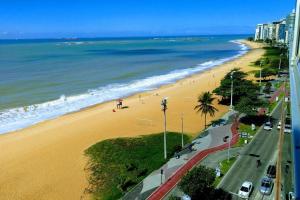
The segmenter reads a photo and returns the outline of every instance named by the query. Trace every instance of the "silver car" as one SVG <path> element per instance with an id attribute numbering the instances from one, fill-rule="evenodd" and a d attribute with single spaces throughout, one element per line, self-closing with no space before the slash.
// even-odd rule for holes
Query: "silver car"
<path id="1" fill-rule="evenodd" d="M 265 178 L 262 179 L 260 188 L 260 192 L 265 195 L 270 195 L 272 192 L 273 187 L 274 183 L 273 185 L 273 180 L 270 178 L 265 177 Z"/>
<path id="2" fill-rule="evenodd" d="M 272 124 L 271 122 L 266 122 L 264 125 L 263 129 L 268 131 L 272 130 L 273 125 Z"/>

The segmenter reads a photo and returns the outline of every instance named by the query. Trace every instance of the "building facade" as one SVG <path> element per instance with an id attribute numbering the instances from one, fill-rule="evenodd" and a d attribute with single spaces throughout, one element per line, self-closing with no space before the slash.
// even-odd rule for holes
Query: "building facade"
<path id="1" fill-rule="evenodd" d="M 296 198 L 298 200 L 300 199 L 300 12 L 300 0 L 297 0 L 296 7 L 296 11 L 292 13 L 287 18 L 287 26 L 286 31 L 289 31 L 288 39 L 290 55 L 290 82 L 291 106 L 292 128 L 292 146 L 294 162 L 294 186 L 295 190 Z"/>
<path id="2" fill-rule="evenodd" d="M 271 23 L 263 24 L 257 24 L 255 32 L 255 41 L 261 40 L 265 40 L 269 39 L 270 40 L 274 40 L 279 43 L 283 43 L 288 44 L 292 40 L 293 32 L 293 28 L 295 20 L 295 11 L 291 12 L 286 18 L 279 20 L 281 21 L 276 21 Z"/>

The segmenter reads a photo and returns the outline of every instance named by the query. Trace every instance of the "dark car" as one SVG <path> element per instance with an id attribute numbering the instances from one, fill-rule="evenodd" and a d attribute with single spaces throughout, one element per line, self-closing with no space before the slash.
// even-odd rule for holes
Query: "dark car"
<path id="1" fill-rule="evenodd" d="M 267 175 L 266 173 L 267 177 L 271 178 L 275 178 L 276 176 L 276 166 L 274 165 L 269 165 L 267 169 Z"/>

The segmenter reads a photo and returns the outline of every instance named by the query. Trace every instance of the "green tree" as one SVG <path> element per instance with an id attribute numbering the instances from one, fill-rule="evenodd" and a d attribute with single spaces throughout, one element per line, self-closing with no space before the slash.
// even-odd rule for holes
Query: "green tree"
<path id="1" fill-rule="evenodd" d="M 255 106 L 252 100 L 250 100 L 252 99 L 248 97 L 244 97 L 242 98 L 241 98 L 239 102 L 237 104 L 236 103 L 235 110 L 239 111 L 239 113 L 244 113 L 248 115 L 252 115 L 256 113 Z"/>
<path id="2" fill-rule="evenodd" d="M 214 98 L 210 92 L 205 92 L 200 95 L 199 94 L 198 101 L 198 105 L 196 105 L 194 109 L 198 111 L 196 112 L 201 112 L 201 116 L 202 115 L 204 114 L 205 120 L 205 129 L 206 127 L 206 118 L 208 113 L 210 116 L 214 116 L 216 111 L 218 111 L 213 105 L 212 103 L 215 98 Z"/>
<path id="3" fill-rule="evenodd" d="M 225 76 L 221 81 L 221 82 L 220 86 L 213 91 L 216 94 L 222 97 L 222 102 L 226 104 L 227 103 L 228 105 L 231 95 L 231 73 L 234 71 L 232 79 L 233 81 L 233 99 L 234 99 L 233 103 L 234 105 L 238 102 L 241 97 L 246 96 L 252 96 L 258 93 L 259 87 L 251 81 L 246 79 L 247 73 L 243 72 L 238 69 L 234 69 L 225 75 Z"/>
<path id="4" fill-rule="evenodd" d="M 242 97 L 238 103 L 236 104 L 235 109 L 236 110 L 240 113 L 243 113 L 252 116 L 257 114 L 257 108 L 262 107 L 266 105 L 266 102 L 264 102 L 261 100 L 256 97 L 258 96 L 249 97 L 251 96 L 244 96 L 246 97 Z"/>
<path id="5" fill-rule="evenodd" d="M 213 184 L 215 180 L 215 172 L 213 169 L 207 168 L 204 166 L 200 166 L 194 168 L 185 175 L 181 180 L 179 184 L 179 188 L 186 194 L 188 194 L 191 198 L 192 199 L 199 199 L 204 200 L 209 199 L 210 194 L 213 189 Z"/>
<path id="6" fill-rule="evenodd" d="M 277 71 L 268 67 L 266 67 L 262 69 L 261 72 L 261 79 L 262 77 L 265 81 L 267 79 L 265 78 L 272 76 L 277 75 Z M 260 70 L 256 71 L 255 76 L 256 78 L 260 78 L 260 71 L 258 71 Z"/>
<path id="7" fill-rule="evenodd" d="M 213 190 L 210 196 L 210 199 L 217 200 L 230 200 L 232 199 L 232 195 L 220 188 Z"/>
<path id="8" fill-rule="evenodd" d="M 254 38 L 252 37 L 248 37 L 247 40 L 250 41 L 254 41 Z"/>
<path id="9" fill-rule="evenodd" d="M 267 82 L 265 86 L 264 91 L 266 94 L 270 94 L 271 90 L 272 84 L 271 82 Z"/>

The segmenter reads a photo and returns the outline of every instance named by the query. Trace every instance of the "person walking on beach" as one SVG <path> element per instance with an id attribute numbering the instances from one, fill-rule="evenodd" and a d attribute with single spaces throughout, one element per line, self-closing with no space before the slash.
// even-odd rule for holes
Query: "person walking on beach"
<path id="1" fill-rule="evenodd" d="M 122 109 L 122 103 L 123 105 L 122 101 L 124 100 L 120 99 L 117 101 L 117 109 Z"/>

